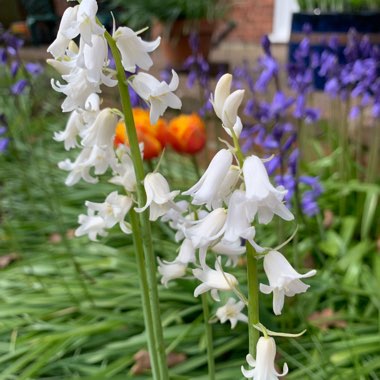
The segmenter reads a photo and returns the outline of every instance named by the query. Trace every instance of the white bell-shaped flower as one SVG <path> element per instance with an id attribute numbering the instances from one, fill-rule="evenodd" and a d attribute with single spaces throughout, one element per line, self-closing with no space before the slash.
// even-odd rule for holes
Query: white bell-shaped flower
<path id="1" fill-rule="evenodd" d="M 243 126 L 240 118 L 237 114 L 239 108 L 243 100 L 245 92 L 244 90 L 236 90 L 228 96 L 224 104 L 222 114 L 222 119 L 223 125 L 227 133 L 232 136 L 231 130 L 233 130 L 235 135 L 239 138 Z"/>
<path id="2" fill-rule="evenodd" d="M 227 215 L 225 208 L 219 208 L 214 210 L 208 214 L 203 218 L 199 220 L 192 222 L 192 225 L 188 227 L 184 230 L 185 236 L 191 240 L 195 248 L 201 248 L 207 247 L 211 245 L 221 238 L 225 230 L 225 223 Z"/>
<path id="3" fill-rule="evenodd" d="M 148 70 L 154 64 L 148 53 L 152 52 L 159 46 L 161 38 L 159 37 L 154 41 L 149 42 L 142 40 L 135 31 L 127 27 L 119 27 L 113 35 L 113 37 L 120 52 L 122 57 L 122 63 L 125 70 L 132 73 L 136 72 L 136 66 L 137 66 L 144 70 Z"/>
<path id="4" fill-rule="evenodd" d="M 174 230 L 179 230 L 183 224 L 184 223 L 186 223 L 186 219 L 183 215 L 188 209 L 189 202 L 185 200 L 180 200 L 182 201 L 175 202 L 175 207 L 174 207 L 170 209 L 162 216 L 161 221 L 166 222 L 168 223 L 170 227 Z"/>
<path id="5" fill-rule="evenodd" d="M 187 267 L 190 262 L 195 262 L 195 249 L 189 239 L 185 239 L 182 244 L 178 256 L 171 262 L 163 261 L 158 258 L 158 264 L 159 262 L 158 270 L 162 277 L 161 282 L 166 288 L 169 281 L 178 278 L 185 276 Z"/>
<path id="6" fill-rule="evenodd" d="M 138 212 L 144 212 L 149 206 L 149 218 L 152 222 L 156 220 L 167 212 L 174 204 L 173 200 L 178 193 L 179 195 L 179 191 L 174 191 L 170 192 L 169 184 L 165 178 L 159 173 L 148 173 L 144 180 L 144 186 L 146 193 L 147 201 L 144 207 L 134 209 Z"/>
<path id="7" fill-rule="evenodd" d="M 260 290 L 262 293 L 269 294 L 273 292 L 273 310 L 276 315 L 280 315 L 284 304 L 285 296 L 291 297 L 297 294 L 306 292 L 309 287 L 310 286 L 305 284 L 299 279 L 310 277 L 316 275 L 316 270 L 312 270 L 302 275 L 295 271 L 295 270 L 287 260 L 280 252 L 275 251 L 271 251 L 264 256 L 264 269 L 269 281 L 269 286 L 264 284 L 260 284 Z"/>
<path id="8" fill-rule="evenodd" d="M 219 290 L 225 291 L 234 289 L 238 282 L 236 278 L 231 274 L 224 272 L 221 266 L 220 259 L 219 257 L 215 263 L 215 270 L 211 269 L 210 267 L 206 266 L 202 268 L 193 269 L 193 275 L 203 283 L 199 284 L 194 291 L 194 296 L 197 297 L 205 292 L 210 291 L 211 295 L 214 300 L 219 302 L 220 300 L 218 293 Z"/>
<path id="9" fill-rule="evenodd" d="M 283 371 L 281 374 L 276 371 L 274 363 L 276 352 L 276 345 L 274 339 L 271 337 L 260 337 L 257 344 L 256 349 L 256 361 L 249 353 L 246 357 L 247 362 L 252 369 L 246 370 L 243 365 L 241 368 L 243 374 L 245 378 L 255 380 L 278 380 L 278 376 L 279 377 L 285 376 L 288 372 L 288 367 L 286 362 L 283 367 Z"/>
<path id="10" fill-rule="evenodd" d="M 74 110 L 70 115 L 70 116 L 66 125 L 65 130 L 59 132 L 55 132 L 54 137 L 53 137 L 55 141 L 64 142 L 64 146 L 65 150 L 69 150 L 73 148 L 78 146 L 77 140 L 77 136 L 78 136 L 80 132 L 84 127 L 84 123 L 83 119 L 82 114 Z"/>
<path id="11" fill-rule="evenodd" d="M 81 236 L 88 235 L 88 238 L 93 241 L 97 241 L 97 235 L 103 236 L 107 236 L 106 228 L 106 224 L 104 220 L 101 216 L 93 215 L 95 214 L 90 210 L 88 215 L 81 214 L 78 218 L 78 223 L 81 225 L 75 231 L 75 236 L 79 237 Z"/>
<path id="12" fill-rule="evenodd" d="M 190 263 L 194 263 L 196 261 L 195 254 L 195 249 L 190 239 L 185 238 L 182 243 L 177 257 L 175 260 L 186 264 Z"/>
<path id="13" fill-rule="evenodd" d="M 121 145 L 117 148 L 116 153 L 119 158 L 119 162 L 115 165 L 114 170 L 114 176 L 108 181 L 111 183 L 116 185 L 123 186 L 127 192 L 132 192 L 136 191 L 136 179 L 135 172 L 132 160 L 130 156 L 129 147 L 128 149 L 125 145 Z"/>
<path id="14" fill-rule="evenodd" d="M 175 261 L 171 262 L 163 261 L 159 258 L 157 258 L 158 262 L 158 271 L 162 277 L 161 278 L 161 283 L 166 287 L 168 286 L 168 282 L 175 279 L 185 276 L 187 267 L 187 264 L 183 263 L 179 261 Z"/>
<path id="15" fill-rule="evenodd" d="M 96 16 L 98 9 L 97 0 L 82 0 L 79 6 L 77 16 L 77 22 L 81 38 L 87 45 L 92 45 L 92 40 L 91 42 L 92 35 L 103 35 L 105 30 L 103 26 L 102 26 L 97 23 Z"/>
<path id="16" fill-rule="evenodd" d="M 86 73 L 89 81 L 96 83 L 105 82 L 103 72 L 103 68 L 107 65 L 108 59 L 108 46 L 105 37 L 97 35 L 92 35 L 91 39 L 92 43 L 91 45 L 83 44 L 83 53 L 80 54 L 78 61 L 78 65 L 83 67 L 88 70 Z M 115 86 L 117 83 L 115 81 Z"/>
<path id="17" fill-rule="evenodd" d="M 255 202 L 256 204 L 259 223 L 266 224 L 270 222 L 275 214 L 288 221 L 294 219 L 293 215 L 285 206 L 282 201 L 287 191 L 281 186 L 274 188 L 270 181 L 265 167 L 261 159 L 253 155 L 245 159 L 243 166 L 243 172 L 247 199 Z"/>
<path id="18" fill-rule="evenodd" d="M 77 183 L 81 179 L 89 183 L 97 183 L 98 179 L 90 174 L 91 168 L 94 168 L 94 175 L 100 175 L 105 173 L 109 167 L 114 168 L 116 164 L 116 158 L 112 147 L 103 148 L 96 146 L 90 147 L 84 147 L 74 162 L 67 159 L 58 163 L 59 168 L 70 172 L 65 182 L 66 186 L 71 186 Z"/>
<path id="19" fill-rule="evenodd" d="M 248 234 L 248 230 L 254 230 L 254 226 L 250 226 L 255 214 L 254 204 L 247 199 L 244 191 L 240 190 L 235 190 L 229 199 L 226 223 L 226 228 L 224 236 L 224 240 L 232 242 Z"/>
<path id="20" fill-rule="evenodd" d="M 210 100 L 213 106 L 215 113 L 219 119 L 222 119 L 223 109 L 224 104 L 228 96 L 230 95 L 232 79 L 233 79 L 232 75 L 226 72 L 219 80 L 216 85 L 214 96 L 212 93 Z"/>
<path id="21" fill-rule="evenodd" d="M 151 75 L 147 73 L 139 72 L 136 76 L 132 77 L 132 86 L 139 96 L 150 104 L 150 121 L 152 125 L 156 124 L 160 116 L 162 116 L 168 106 L 169 107 L 175 109 L 180 109 L 182 105 L 181 100 L 173 93 L 177 88 L 179 84 L 179 79 L 177 73 L 172 69 L 172 81 L 168 84 L 162 80 L 161 82 Z"/>
<path id="22" fill-rule="evenodd" d="M 83 131 L 81 135 L 82 139 L 82 145 L 86 147 L 91 147 L 96 145 L 100 147 L 108 147 L 113 146 L 113 141 L 118 118 L 111 108 L 103 108 L 98 114 L 92 125 L 90 125 Z"/>
<path id="23" fill-rule="evenodd" d="M 131 198 L 127 196 L 118 194 L 116 190 L 108 195 L 103 203 L 99 203 L 87 201 L 85 203 L 86 207 L 93 212 L 102 217 L 105 223 L 106 228 L 111 228 L 117 224 L 118 224 L 123 232 L 128 234 L 132 232 L 129 226 L 125 221 L 125 218 L 131 207 L 133 202 Z"/>
<path id="24" fill-rule="evenodd" d="M 183 193 L 185 195 L 191 195 L 193 199 L 192 203 L 196 205 L 206 204 L 207 208 L 210 209 L 212 205 L 218 203 L 220 208 L 221 200 L 217 195 L 225 193 L 221 188 L 231 166 L 233 157 L 232 153 L 226 149 L 222 149 L 214 156 L 205 172 L 196 184 L 188 190 Z M 229 187 L 230 183 L 226 182 L 225 185 Z"/>
<path id="25" fill-rule="evenodd" d="M 231 329 L 234 329 L 238 322 L 239 321 L 247 323 L 249 318 L 241 312 L 245 306 L 242 301 L 236 302 L 235 298 L 229 298 L 224 306 L 218 308 L 216 312 L 216 316 L 222 324 L 229 320 L 231 324 Z"/>
<path id="26" fill-rule="evenodd" d="M 246 247 L 242 243 L 240 238 L 233 242 L 226 241 L 223 239 L 214 245 L 210 249 L 211 251 L 220 255 L 226 256 L 228 259 L 225 266 L 233 265 L 231 266 L 236 266 L 240 257 L 246 252 Z"/>
<path id="27" fill-rule="evenodd" d="M 67 83 L 65 84 L 58 81 L 51 80 L 51 84 L 54 90 L 58 92 L 61 92 L 66 95 L 66 98 L 62 104 L 61 108 L 63 112 L 70 112 L 78 108 L 85 108 L 85 103 L 89 96 L 94 93 L 100 93 L 100 83 L 91 82 L 88 77 L 87 70 L 78 67 L 74 71 L 67 75 L 63 75 L 62 77 Z"/>
<path id="28" fill-rule="evenodd" d="M 79 31 L 77 21 L 77 17 L 79 5 L 77 5 L 73 7 L 68 7 L 64 12 L 62 16 L 56 39 L 52 43 L 48 48 L 47 52 L 51 53 L 56 59 L 63 56 L 70 41 L 78 35 Z"/>
<path id="29" fill-rule="evenodd" d="M 242 129 L 242 124 L 241 119 L 237 116 L 237 112 L 242 102 L 245 90 L 237 90 L 231 93 L 232 74 L 224 74 L 219 80 L 216 86 L 214 96 L 211 95 L 211 99 L 210 100 L 213 106 L 215 112 L 218 118 L 222 120 L 223 126 L 227 133 L 232 136 L 231 130 L 233 130 L 236 136 L 239 137 Z"/>

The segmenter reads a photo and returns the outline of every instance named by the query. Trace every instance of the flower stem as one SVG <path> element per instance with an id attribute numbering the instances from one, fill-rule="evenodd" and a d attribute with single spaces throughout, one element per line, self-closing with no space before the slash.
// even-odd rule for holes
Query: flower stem
<path id="1" fill-rule="evenodd" d="M 215 380 L 215 367 L 213 347 L 213 337 L 212 326 L 209 322 L 210 316 L 207 294 L 204 293 L 201 295 L 202 303 L 204 320 L 206 336 L 207 344 L 207 350 L 208 368 L 209 380 Z"/>
<path id="2" fill-rule="evenodd" d="M 152 349 L 150 353 L 151 358 L 157 357 L 159 370 L 152 375 L 155 380 L 165 380 L 169 379 L 160 313 L 159 304 L 156 272 L 157 274 L 156 259 L 153 249 L 151 230 L 148 211 L 139 214 L 139 223 L 135 223 L 133 231 L 135 245 L 142 245 L 143 251 L 138 254 L 144 254 L 145 264 L 144 270 L 148 281 L 142 285 L 148 288 L 151 316 L 146 316 L 147 320 L 152 322 L 152 326 L 147 326 L 148 338 Z M 146 196 L 143 184 L 145 174 L 136 131 L 125 72 L 121 62 L 121 56 L 115 42 L 109 33 L 105 31 L 105 37 L 108 43 L 115 61 L 119 91 L 122 105 L 122 109 L 127 132 L 136 179 L 136 187 L 138 207 L 143 207 L 146 201 Z"/>
<path id="3" fill-rule="evenodd" d="M 258 267 L 258 262 L 256 258 L 256 254 L 254 249 L 249 242 L 246 242 L 247 266 L 248 294 L 248 323 L 249 345 L 249 352 L 255 359 L 256 355 L 256 347 L 259 337 L 259 332 L 253 325 L 259 324 L 259 290 Z"/>
<path id="4" fill-rule="evenodd" d="M 150 360 L 152 372 L 155 379 L 160 379 L 159 358 L 155 349 L 154 345 L 153 316 L 150 302 L 148 281 L 146 271 L 146 265 L 142 243 L 142 240 L 140 235 L 138 215 L 132 208 L 129 214 L 132 228 L 134 235 L 134 239 L 133 239 L 138 272 L 139 281 L 141 292 L 143 314 L 147 333 L 148 348 L 150 355 Z"/>

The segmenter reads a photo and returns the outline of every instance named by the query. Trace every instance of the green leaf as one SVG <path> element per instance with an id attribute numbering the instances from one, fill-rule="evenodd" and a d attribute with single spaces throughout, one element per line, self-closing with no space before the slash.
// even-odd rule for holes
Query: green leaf
<path id="1" fill-rule="evenodd" d="M 361 235 L 362 239 L 364 239 L 368 238 L 370 230 L 374 222 L 374 218 L 375 216 L 378 203 L 379 193 L 372 191 L 367 192 L 367 193 L 363 209 L 363 213 L 361 227 Z"/>

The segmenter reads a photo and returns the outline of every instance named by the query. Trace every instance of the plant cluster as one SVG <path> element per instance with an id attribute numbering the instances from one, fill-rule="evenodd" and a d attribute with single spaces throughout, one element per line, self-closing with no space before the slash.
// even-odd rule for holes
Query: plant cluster
<path id="1" fill-rule="evenodd" d="M 230 298 L 226 304 L 218 308 L 215 316 L 223 322 L 229 320 L 233 328 L 239 320 L 248 322 L 249 346 L 247 361 L 251 369 L 241 368 L 245 378 L 276 378 L 289 372 L 285 363 L 282 375 L 275 370 L 276 345 L 273 336 L 300 336 L 270 331 L 260 318 L 259 293 L 273 294 L 273 310 L 275 315 L 281 315 L 285 299 L 306 291 L 310 287 L 301 280 L 316 275 L 315 269 L 300 275 L 279 251 L 286 242 L 274 248 L 263 247 L 257 243 L 255 226 L 270 223 L 275 215 L 286 221 L 294 220 L 294 216 L 283 203 L 287 191 L 282 185 L 275 187 L 271 184 L 263 160 L 255 155 L 244 156 L 239 140 L 243 125 L 238 113 L 245 91 L 241 89 L 231 92 L 233 76 L 226 73 L 220 78 L 210 100 L 214 111 L 223 129 L 232 140 L 216 153 L 205 172 L 196 184 L 186 191 L 171 191 L 167 180 L 157 169 L 145 175 L 142 158 L 145 145 L 140 147 L 134 117 L 128 86 L 149 105 L 150 124 L 154 127 L 168 107 L 179 109 L 182 103 L 174 93 L 180 82 L 174 69 L 170 82 L 160 81 L 144 70 L 149 70 L 153 63 L 149 54 L 159 46 L 160 38 L 148 43 L 127 26 L 115 27 L 111 36 L 97 20 L 97 4 L 95 0 L 84 0 L 64 13 L 56 40 L 47 48 L 54 58 L 48 61 L 61 75 L 63 82 L 52 80 L 52 87 L 66 96 L 61 110 L 72 113 L 64 131 L 55 134 L 55 140 L 63 142 L 66 149 L 80 148 L 80 152 L 74 161 L 67 159 L 59 163 L 60 168 L 69 172 L 65 185 L 72 186 L 83 180 L 90 184 L 97 184 L 100 176 L 112 172 L 109 182 L 122 188 L 109 193 L 103 202 L 85 201 L 87 213 L 78 216 L 79 227 L 75 231 L 76 236 L 85 236 L 94 241 L 107 235 L 110 228 L 118 225 L 123 233 L 133 235 L 138 266 L 142 300 L 153 378 L 164 380 L 169 378 L 167 365 L 163 350 L 163 335 L 156 280 L 156 261 L 150 224 L 159 219 L 166 221 L 175 232 L 175 239 L 180 245 L 178 256 L 171 262 L 158 259 L 158 271 L 165 286 L 172 280 L 183 277 L 189 272 L 191 278 L 198 283 L 194 290 L 194 296 L 202 298 L 207 343 L 209 378 L 215 379 L 212 330 L 210 319 L 208 291 L 215 302 L 220 302 L 219 292 L 227 292 L 239 299 Z M 121 98 L 122 110 L 101 107 L 101 85 L 118 86 Z M 245 296 L 235 275 L 224 271 L 246 253 L 248 290 Z M 128 147 L 116 132 L 119 121 L 125 124 Z M 259 283 L 258 268 L 262 261 L 269 284 Z M 108 47 L 112 53 L 116 70 L 110 66 Z M 248 310 L 248 318 L 241 312 L 245 304 Z M 120 141 L 115 150 L 115 136 Z M 79 36 L 79 46 L 73 41 Z"/>

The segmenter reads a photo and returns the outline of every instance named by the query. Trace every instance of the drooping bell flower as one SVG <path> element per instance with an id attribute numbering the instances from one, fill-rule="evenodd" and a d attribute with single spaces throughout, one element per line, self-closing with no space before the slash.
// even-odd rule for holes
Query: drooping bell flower
<path id="1" fill-rule="evenodd" d="M 223 149 L 216 153 L 216 154 L 210 163 L 208 168 L 197 183 L 183 194 L 186 195 L 191 195 L 193 199 L 192 204 L 199 205 L 206 204 L 207 208 L 211 209 L 213 205 L 219 201 L 220 186 L 227 175 L 232 164 L 233 156 L 231 152 L 227 149 Z"/>
<path id="2" fill-rule="evenodd" d="M 237 279 L 231 274 L 224 272 L 220 262 L 220 258 L 218 258 L 215 263 L 215 270 L 214 270 L 207 266 L 207 265 L 201 268 L 194 269 L 193 272 L 194 277 L 195 277 L 203 283 L 199 284 L 194 291 L 194 297 L 198 297 L 199 295 L 204 293 L 210 291 L 212 298 L 216 301 L 220 300 L 218 293 L 219 290 L 225 291 L 229 291 L 233 289 L 238 283 Z"/>
<path id="3" fill-rule="evenodd" d="M 246 315 L 241 312 L 245 306 L 242 301 L 236 302 L 235 298 L 229 298 L 224 306 L 218 308 L 216 312 L 216 316 L 222 324 L 229 320 L 231 324 L 231 329 L 234 329 L 238 321 L 241 321 L 247 323 L 248 319 Z"/>
<path id="4" fill-rule="evenodd" d="M 148 42 L 141 39 L 138 35 L 138 33 L 127 27 L 119 27 L 113 35 L 113 37 L 120 52 L 122 57 L 122 63 L 125 70 L 132 73 L 136 72 L 136 66 L 148 71 L 153 64 L 152 60 L 148 53 L 154 51 L 160 43 L 160 36 L 154 41 Z"/>
<path id="5" fill-rule="evenodd" d="M 144 180 L 144 187 L 146 194 L 147 199 L 146 203 L 143 207 L 134 209 L 138 212 L 144 212 L 149 206 L 149 220 L 154 221 L 165 214 L 174 204 L 173 199 L 178 195 L 179 191 L 174 191 L 170 192 L 169 184 L 165 178 L 159 173 L 148 173 Z"/>
<path id="6" fill-rule="evenodd" d="M 148 73 L 140 72 L 132 78 L 131 85 L 138 95 L 144 100 L 150 104 L 150 119 L 152 124 L 155 124 L 168 107 L 175 109 L 179 109 L 182 107 L 182 103 L 178 96 L 173 93 L 178 87 L 179 83 L 179 78 L 177 73 L 172 69 L 172 80 L 168 83 L 160 81 Z"/>
<path id="7" fill-rule="evenodd" d="M 206 143 L 206 132 L 204 122 L 197 114 L 194 113 L 190 115 L 183 114 L 172 119 L 168 125 L 167 134 L 168 141 L 175 151 L 182 153 L 194 154 L 202 150 Z"/>
<path id="8" fill-rule="evenodd" d="M 247 362 L 252 369 L 246 370 L 242 365 L 241 369 L 243 374 L 245 378 L 255 380 L 278 380 L 278 376 L 279 377 L 285 376 L 288 372 L 288 367 L 286 362 L 283 367 L 283 371 L 281 374 L 276 371 L 274 363 L 276 352 L 276 345 L 274 339 L 271 337 L 260 337 L 257 344 L 256 349 L 257 354 L 256 357 L 256 361 L 249 353 L 246 358 Z"/>
<path id="9" fill-rule="evenodd" d="M 309 287 L 309 285 L 304 284 L 301 279 L 310 277 L 316 275 L 316 270 L 312 270 L 302 275 L 297 272 L 280 252 L 274 251 L 270 251 L 264 258 L 264 269 L 269 281 L 269 285 L 260 284 L 260 291 L 265 294 L 269 294 L 273 292 L 273 310 L 276 315 L 280 315 L 284 304 L 285 296 L 291 297 L 297 294 L 306 292 Z"/>

